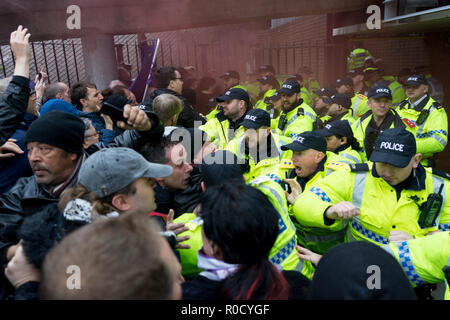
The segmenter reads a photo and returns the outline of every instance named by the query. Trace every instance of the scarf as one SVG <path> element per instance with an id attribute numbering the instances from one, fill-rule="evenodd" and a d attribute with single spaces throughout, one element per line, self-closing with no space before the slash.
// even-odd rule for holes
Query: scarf
<path id="1" fill-rule="evenodd" d="M 205 270 L 199 274 L 211 280 L 218 281 L 224 280 L 226 278 L 230 275 L 237 271 L 240 266 L 239 264 L 229 264 L 211 257 L 205 255 L 202 249 L 198 251 L 198 268 Z"/>

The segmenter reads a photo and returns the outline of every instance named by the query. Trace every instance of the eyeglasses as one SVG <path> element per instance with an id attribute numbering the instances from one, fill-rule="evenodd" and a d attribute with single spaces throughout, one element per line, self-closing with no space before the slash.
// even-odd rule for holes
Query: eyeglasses
<path id="1" fill-rule="evenodd" d="M 97 131 L 95 133 L 91 135 L 85 136 L 85 139 L 90 140 L 88 139 L 99 138 L 102 134 L 102 133 Z"/>
<path id="2" fill-rule="evenodd" d="M 181 77 L 179 78 L 175 78 L 172 80 L 179 80 L 183 81 L 183 78 Z"/>

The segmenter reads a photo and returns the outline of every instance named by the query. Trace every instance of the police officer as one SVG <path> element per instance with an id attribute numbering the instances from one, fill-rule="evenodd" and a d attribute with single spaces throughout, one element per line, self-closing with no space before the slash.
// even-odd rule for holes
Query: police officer
<path id="1" fill-rule="evenodd" d="M 433 76 L 432 75 L 429 66 L 425 65 L 421 66 L 419 66 L 415 67 L 414 74 L 420 74 L 424 75 L 428 82 L 429 88 L 429 93 L 430 95 L 434 100 L 442 103 L 444 100 L 444 89 L 442 84 L 438 79 Z M 412 74 L 411 72 L 410 75 Z"/>
<path id="2" fill-rule="evenodd" d="M 323 102 L 329 105 L 327 114 L 330 118 L 326 122 L 326 123 L 338 120 L 346 120 L 353 125 L 354 120 L 351 109 L 352 103 L 350 98 L 345 94 L 341 93 L 337 93 L 328 98 L 322 98 Z"/>
<path id="3" fill-rule="evenodd" d="M 332 152 L 327 151 L 327 144 L 325 138 L 313 132 L 304 132 L 295 138 L 292 143 L 282 146 L 282 150 L 293 150 L 292 161 L 294 167 L 289 173 L 287 182 L 292 190 L 287 196 L 288 200 L 292 205 L 300 192 L 307 193 L 321 180 L 334 171 L 346 165 L 341 162 L 342 158 Z M 292 220 L 297 229 L 298 240 L 301 245 L 315 252 L 322 254 L 332 246 L 336 244 L 344 241 L 345 231 L 339 230 L 335 234 L 333 230 L 321 229 L 313 229 L 301 224 L 296 218 L 295 212 L 290 212 Z"/>
<path id="4" fill-rule="evenodd" d="M 327 150 L 339 155 L 341 158 L 345 158 L 340 161 L 348 164 L 361 163 L 362 161 L 360 154 L 360 147 L 358 141 L 354 137 L 353 132 L 348 121 L 344 120 L 337 120 L 329 123 L 325 125 L 324 129 L 313 131 L 319 135 L 324 136 L 327 142 Z"/>
<path id="5" fill-rule="evenodd" d="M 343 227 L 349 220 L 349 240 L 364 240 L 380 245 L 384 245 L 390 242 L 403 241 L 424 236 L 447 226 L 450 221 L 450 202 L 445 200 L 450 196 L 450 186 L 445 174 L 434 174 L 429 170 L 420 165 L 421 154 L 416 152 L 416 143 L 413 135 L 404 129 L 394 128 L 383 131 L 378 137 L 370 159 L 373 163 L 351 165 L 335 172 L 318 182 L 314 188 L 298 197 L 294 204 L 293 208 L 296 218 L 300 224 L 310 227 L 325 228 L 336 228 Z"/>
<path id="6" fill-rule="evenodd" d="M 246 181 L 250 181 L 261 175 L 267 175 L 274 174 L 281 178 L 286 178 L 289 168 L 286 166 L 280 166 L 282 159 L 290 160 L 292 153 L 291 151 L 282 151 L 280 147 L 291 142 L 289 138 L 272 133 L 270 129 L 271 123 L 270 115 L 266 111 L 259 109 L 254 109 L 247 112 L 244 119 L 240 124 L 245 130 L 243 134 L 230 141 L 227 146 L 226 150 L 233 152 L 239 160 L 248 164 L 249 168 L 244 176 Z"/>
<path id="7" fill-rule="evenodd" d="M 310 263 L 303 264 L 298 258 L 295 249 L 296 240 L 295 229 L 289 218 L 287 203 L 280 185 L 266 176 L 261 176 L 254 180 L 248 182 L 250 186 L 254 187 L 264 193 L 277 211 L 279 215 L 279 233 L 274 245 L 269 254 L 271 261 L 281 266 L 283 270 L 297 270 L 310 278 L 313 268 Z M 201 231 L 203 223 L 201 217 L 197 217 L 195 213 L 186 213 L 175 219 L 169 228 L 179 235 L 179 239 L 184 244 L 179 251 L 183 268 L 183 275 L 191 278 L 199 273 L 201 270 L 197 268 L 197 253 L 202 247 L 202 240 Z M 203 193 L 206 189 L 225 181 L 236 180 L 240 179 L 244 184 L 243 175 L 244 171 L 243 166 L 239 164 L 239 160 L 230 151 L 218 150 L 204 158 L 200 167 L 200 171 L 202 178 L 201 186 Z M 186 236 L 190 236 L 188 240 Z"/>
<path id="8" fill-rule="evenodd" d="M 320 90 L 321 86 L 317 80 L 313 78 L 313 73 L 311 69 L 306 66 L 302 66 L 298 68 L 297 73 L 298 74 L 303 78 L 302 86 L 306 87 L 306 89 L 310 92 L 317 91 L 315 90 Z M 313 94 L 312 99 L 313 101 L 315 97 Z"/>
<path id="9" fill-rule="evenodd" d="M 261 96 L 261 99 L 257 101 L 254 107 L 255 109 L 259 109 L 258 108 L 263 110 L 268 111 L 266 108 L 268 104 L 267 102 L 267 98 L 272 96 L 280 87 L 278 80 L 273 76 L 269 75 L 270 76 L 264 76 L 261 78 L 257 79 L 258 82 L 260 87 L 259 96 Z"/>
<path id="10" fill-rule="evenodd" d="M 444 268 L 450 268 L 450 231 L 444 231 L 435 233 L 425 237 L 399 242 L 392 242 L 381 247 L 394 257 L 401 265 L 411 284 L 414 288 L 419 299 L 431 299 L 431 284 L 443 283 L 446 279 Z M 449 289 L 446 284 L 446 295 L 449 295 Z"/>
<path id="11" fill-rule="evenodd" d="M 364 69 L 362 68 L 357 68 L 348 71 L 348 77 L 352 78 L 353 84 L 353 90 L 356 94 L 360 94 L 366 96 L 367 96 L 370 88 L 365 85 L 364 78 Z"/>
<path id="12" fill-rule="evenodd" d="M 330 120 L 331 116 L 327 115 L 330 107 L 330 104 L 325 102 L 325 101 L 329 101 L 329 98 L 337 93 L 335 89 L 330 87 L 328 88 L 322 88 L 319 90 L 315 90 L 314 93 L 316 95 L 314 107 L 314 110 L 319 118 L 324 123 Z"/>
<path id="13" fill-rule="evenodd" d="M 404 90 L 402 85 L 391 76 L 385 76 L 383 77 L 378 67 L 369 67 L 364 70 L 364 76 L 369 86 L 375 86 L 373 85 L 382 86 L 388 86 L 392 93 L 392 102 L 395 107 L 400 103 L 406 98 L 405 90 Z"/>
<path id="14" fill-rule="evenodd" d="M 296 74 L 287 79 L 288 80 L 293 80 L 298 82 L 301 88 L 301 94 L 302 98 L 306 104 L 312 107 L 313 107 L 314 100 L 316 96 L 309 91 L 304 85 L 303 77 L 299 74 Z"/>
<path id="15" fill-rule="evenodd" d="M 353 117 L 357 119 L 362 115 L 369 110 L 367 103 L 367 97 L 361 94 L 355 94 L 353 87 L 353 80 L 347 76 L 342 78 L 338 78 L 335 83 L 335 89 L 338 93 L 343 94 L 347 94 L 351 99 L 352 104 L 351 108 Z"/>
<path id="16" fill-rule="evenodd" d="M 282 96 L 283 105 L 282 106 L 282 113 L 280 117 L 278 129 L 280 130 L 280 135 L 292 138 L 303 132 L 312 130 L 314 121 L 316 120 L 316 114 L 312 108 L 305 103 L 301 97 L 301 88 L 297 81 L 291 80 L 286 80 L 279 91 Z"/>
<path id="17" fill-rule="evenodd" d="M 244 90 L 248 92 L 246 88 L 244 86 L 240 85 L 240 73 L 234 70 L 231 70 L 226 72 L 218 78 L 222 79 L 223 83 L 223 92 L 225 92 L 233 88 L 239 88 Z M 219 103 L 213 110 L 206 115 L 206 119 L 209 120 L 217 115 L 222 109 L 222 105 Z"/>
<path id="18" fill-rule="evenodd" d="M 271 124 L 270 129 L 271 127 L 272 132 L 279 134 L 278 125 L 282 109 L 282 104 L 283 104 L 281 92 L 280 94 L 277 90 L 276 92 L 274 92 L 272 96 L 268 97 L 267 102 L 266 110 L 269 112 L 271 120 Z"/>
<path id="19" fill-rule="evenodd" d="M 369 51 L 368 50 L 361 47 L 363 45 L 360 43 L 356 43 L 352 46 L 354 47 L 347 58 L 347 66 L 348 70 L 354 69 L 357 68 L 362 68 L 367 60 L 371 59 L 372 57 Z"/>
<path id="20" fill-rule="evenodd" d="M 248 95 L 246 91 L 240 88 L 232 88 L 223 95 L 217 98 L 215 100 L 223 105 L 223 110 L 218 113 L 199 128 L 207 134 L 210 141 L 220 149 L 224 149 L 228 143 L 230 141 L 236 136 L 238 136 L 243 133 L 243 129 L 241 129 L 241 123 L 244 119 L 245 115 L 251 106 L 252 106 Z"/>
<path id="21" fill-rule="evenodd" d="M 429 92 L 429 87 L 427 79 L 422 75 L 412 75 L 406 82 L 406 92 L 408 99 L 402 102 L 397 109 L 398 113 L 406 124 L 406 129 L 413 133 L 416 138 L 418 152 L 422 153 L 423 157 L 422 165 L 427 166 L 434 167 L 436 163 L 437 153 L 443 151 L 448 141 L 448 121 L 446 111 L 439 102 L 430 97 Z"/>
<path id="22" fill-rule="evenodd" d="M 370 158 L 378 134 L 384 130 L 395 127 L 404 128 L 405 126 L 398 113 L 392 107 L 392 97 L 390 89 L 384 86 L 375 86 L 370 89 L 368 104 L 371 110 L 365 113 L 352 127 L 355 137 L 362 148 L 361 153 L 362 160 L 365 161 Z"/>

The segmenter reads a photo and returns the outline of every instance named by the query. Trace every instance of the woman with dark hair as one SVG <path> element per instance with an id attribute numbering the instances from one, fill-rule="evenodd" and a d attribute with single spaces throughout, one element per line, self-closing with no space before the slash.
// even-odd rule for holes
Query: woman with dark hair
<path id="1" fill-rule="evenodd" d="M 341 158 L 345 158 L 339 161 L 351 164 L 358 163 L 362 163 L 361 153 L 363 152 L 358 142 L 354 136 L 352 130 L 348 121 L 344 120 L 337 120 L 329 123 L 322 129 L 314 131 L 319 135 L 324 136 L 327 142 L 327 150 L 338 154 Z"/>
<path id="2" fill-rule="evenodd" d="M 201 211 L 200 215 L 203 220 L 202 238 L 203 246 L 198 255 L 198 267 L 204 270 L 196 278 L 183 284 L 183 299 L 206 300 L 240 300 L 305 298 L 309 280 L 296 271 L 281 271 L 269 261 L 269 253 L 273 246 L 278 235 L 278 214 L 270 202 L 263 193 L 256 189 L 241 183 L 228 183 L 208 188 L 201 200 Z"/>

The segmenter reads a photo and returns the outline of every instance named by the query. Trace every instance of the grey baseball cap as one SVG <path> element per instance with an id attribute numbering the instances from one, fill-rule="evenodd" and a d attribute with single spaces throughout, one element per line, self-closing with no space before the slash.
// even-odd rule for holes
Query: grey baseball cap
<path id="1" fill-rule="evenodd" d="M 132 149 L 119 147 L 117 148 L 106 148 L 96 152 L 86 159 L 81 167 L 78 177 L 78 182 L 86 188 L 90 192 L 94 192 L 100 197 L 106 197 L 126 187 L 136 180 L 142 177 L 147 178 L 159 178 L 166 177 L 172 174 L 172 168 L 171 166 L 152 163 L 148 162 L 144 157 Z"/>

